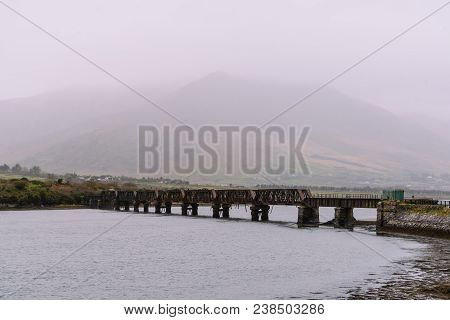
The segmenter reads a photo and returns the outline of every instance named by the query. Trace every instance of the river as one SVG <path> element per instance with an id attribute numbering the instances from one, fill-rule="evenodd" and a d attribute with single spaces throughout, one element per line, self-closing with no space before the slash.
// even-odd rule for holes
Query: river
<path id="1" fill-rule="evenodd" d="M 231 220 L 212 219 L 210 208 L 200 208 L 200 217 L 184 217 L 177 214 L 169 215 L 139 214 L 93 210 L 67 210 L 7 211 L 0 212 L 0 299 L 312 299 L 380 298 L 429 298 L 431 295 L 419 290 L 416 296 L 411 296 L 412 288 L 420 283 L 448 281 L 449 244 L 448 240 L 398 236 L 377 236 L 372 228 L 357 227 L 353 232 L 325 227 L 306 229 L 296 229 L 296 208 L 276 207 L 270 215 L 271 223 L 249 222 L 250 213 L 242 207 L 231 209 Z M 376 210 L 355 210 L 355 216 L 360 220 L 375 220 Z M 332 209 L 321 209 L 321 221 L 331 220 L 333 214 Z"/>

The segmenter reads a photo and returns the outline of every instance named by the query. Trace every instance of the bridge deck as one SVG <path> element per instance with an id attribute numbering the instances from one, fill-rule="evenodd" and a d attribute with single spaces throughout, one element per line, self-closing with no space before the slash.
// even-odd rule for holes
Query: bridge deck
<path id="1" fill-rule="evenodd" d="M 100 202 L 104 206 L 110 206 L 112 202 L 133 205 L 162 203 L 212 205 L 217 204 L 240 205 L 277 205 L 296 206 L 319 207 L 369 208 L 376 208 L 382 196 L 375 194 L 358 194 L 354 193 L 344 194 L 313 194 L 310 190 L 300 189 L 218 189 L 212 190 L 208 189 L 173 189 L 169 190 L 150 190 L 128 191 L 105 191 L 91 198 Z"/>

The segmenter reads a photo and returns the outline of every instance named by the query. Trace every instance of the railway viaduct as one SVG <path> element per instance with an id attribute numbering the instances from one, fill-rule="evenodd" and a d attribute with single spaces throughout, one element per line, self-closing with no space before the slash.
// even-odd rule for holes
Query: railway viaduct
<path id="1" fill-rule="evenodd" d="M 181 207 L 181 214 L 197 216 L 199 206 L 212 206 L 212 218 L 229 218 L 231 206 L 246 205 L 250 206 L 251 216 L 251 221 L 269 221 L 270 206 L 296 206 L 298 210 L 298 227 L 315 227 L 319 225 L 319 207 L 335 207 L 335 213 L 334 226 L 338 228 L 345 228 L 352 229 L 354 225 L 353 208 L 377 208 L 377 204 L 381 201 L 381 196 L 376 194 L 339 194 L 335 193 L 325 194 L 313 194 L 310 190 L 302 189 L 225 189 L 221 190 L 213 189 L 171 189 L 169 190 L 110 191 L 104 191 L 99 194 L 89 196 L 88 201 L 90 208 L 98 209 L 124 211 L 129 212 L 131 207 L 135 213 L 149 213 L 150 207 L 153 207 L 156 214 L 171 214 L 175 206 Z"/>

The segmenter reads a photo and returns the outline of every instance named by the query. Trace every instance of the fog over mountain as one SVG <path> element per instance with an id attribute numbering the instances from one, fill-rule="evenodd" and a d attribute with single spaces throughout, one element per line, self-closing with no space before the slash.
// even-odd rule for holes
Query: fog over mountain
<path id="1" fill-rule="evenodd" d="M 206 124 L 263 124 L 304 96 L 370 53 L 442 5 L 439 0 L 391 1 L 348 0 L 336 2 L 324 0 L 316 1 L 269 0 L 191 1 L 115 1 L 97 0 L 65 1 L 45 0 L 37 2 L 19 0 L 4 2 L 48 32 L 43 32 L 3 5 L 0 11 L 0 28 L 2 35 L 0 54 L 0 162 L 40 165 L 46 170 L 59 172 L 102 173 L 136 175 L 136 124 L 175 124 L 174 120 L 119 83 L 117 79 L 146 95 L 185 123 L 195 126 Z M 312 176 L 281 176 L 272 178 L 278 183 L 306 184 L 411 185 L 422 187 L 450 188 L 450 129 L 450 91 L 447 84 L 450 71 L 449 12 L 448 8 L 440 11 L 390 44 L 300 105 L 273 122 L 280 125 L 312 126 L 312 132 L 304 151 L 314 172 Z M 198 181 L 253 183 L 268 183 L 259 177 L 203 177 L 194 174 L 191 179 Z"/>
<path id="2" fill-rule="evenodd" d="M 347 177 L 342 183 L 362 184 L 367 180 L 388 183 L 397 181 L 414 183 L 412 175 L 449 174 L 450 150 L 441 146 L 448 145 L 448 141 L 425 127 L 419 126 L 416 122 L 397 116 L 382 108 L 348 96 L 328 87 L 317 95 L 273 122 L 279 125 L 312 126 L 312 132 L 304 150 L 313 171 L 311 178 L 300 175 L 276 177 L 278 183 L 325 183 L 329 181 L 339 183 L 343 175 Z M 137 175 L 137 125 L 142 124 L 178 124 L 175 120 L 138 97 L 111 91 L 96 95 L 89 90 L 72 92 L 61 92 L 22 99 L 2 101 L 3 110 L 24 110 L 9 125 L 1 128 L 3 158 L 7 161 L 19 161 L 27 165 L 38 164 L 48 171 Z M 157 103 L 185 123 L 195 127 L 204 124 L 218 125 L 223 124 L 263 124 L 313 88 L 314 84 L 301 86 L 272 83 L 215 72 L 188 84 L 159 99 Z M 261 178 L 244 178 L 204 177 L 193 175 L 194 181 L 231 182 L 261 183 Z M 36 116 L 43 121 L 36 123 Z M 22 129 L 14 124 L 23 124 Z"/>

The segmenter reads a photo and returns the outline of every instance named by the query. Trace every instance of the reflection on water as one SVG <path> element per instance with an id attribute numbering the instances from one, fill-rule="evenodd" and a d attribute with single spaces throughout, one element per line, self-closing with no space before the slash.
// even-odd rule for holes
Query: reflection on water
<path id="1" fill-rule="evenodd" d="M 135 214 L 88 210 L 0 212 L 0 259 L 2 266 L 0 277 L 0 296 L 5 299 L 236 299 L 343 298 L 367 294 L 395 278 L 399 272 L 405 272 L 404 263 L 428 258 L 432 244 L 413 238 L 376 236 L 374 232 L 356 228 L 355 233 L 326 227 L 300 230 L 296 228 L 296 208 L 276 207 L 271 214 L 272 223 L 255 223 L 248 220 L 250 214 L 242 207 L 231 212 L 232 217 L 240 219 L 220 220 L 205 217 L 211 215 L 209 208 L 201 208 L 199 218 L 175 215 Z M 359 219 L 375 219 L 375 210 L 357 210 L 354 215 Z M 321 210 L 321 222 L 333 219 L 333 209 Z M 61 259 L 99 235 L 103 234 L 59 264 Z M 128 216 L 129 217 L 108 232 L 103 232 Z M 49 271 L 32 280 L 50 267 Z"/>

